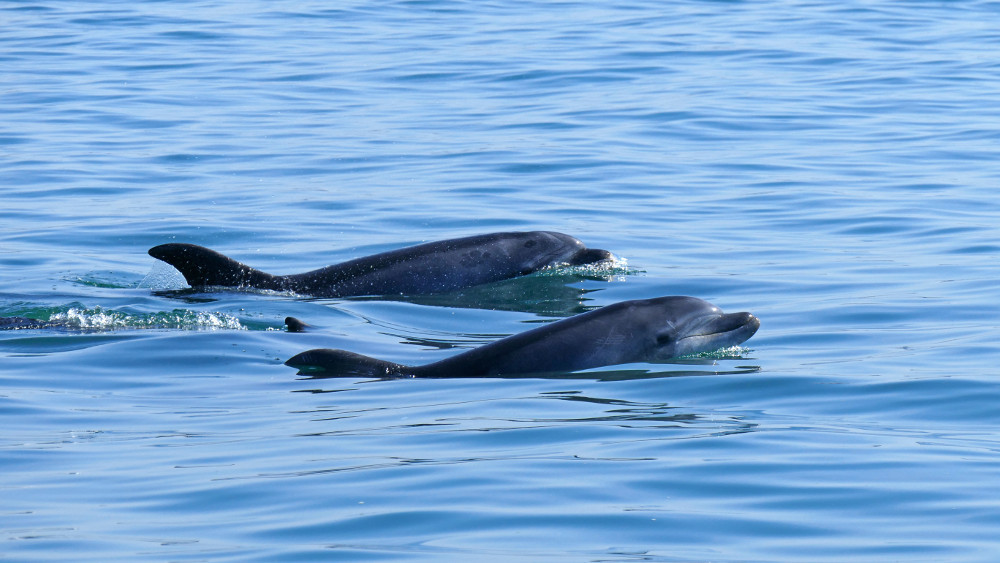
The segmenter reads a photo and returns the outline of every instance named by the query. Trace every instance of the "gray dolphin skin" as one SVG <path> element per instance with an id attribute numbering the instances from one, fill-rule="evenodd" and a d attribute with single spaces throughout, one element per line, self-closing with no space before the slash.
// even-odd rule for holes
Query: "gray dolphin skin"
<path id="1" fill-rule="evenodd" d="M 172 243 L 156 246 L 148 251 L 150 255 L 175 267 L 192 287 L 215 286 L 283 291 L 319 297 L 340 297 L 370 295 L 419 295 L 446 292 L 528 274 L 547 267 L 565 265 L 584 265 L 611 259 L 611 252 L 599 249 L 589 249 L 576 238 L 558 232 L 536 231 L 494 233 L 422 244 L 356 259 L 301 274 L 280 276 L 265 273 L 206 248 L 192 244 Z"/>
<path id="2" fill-rule="evenodd" d="M 319 377 L 359 376 L 385 378 L 414 377 L 507 377 L 546 373 L 565 373 L 609 365 L 664 360 L 737 345 L 749 339 L 759 328 L 760 322 L 754 315 L 745 312 L 726 314 L 709 302 L 694 297 L 675 296 L 616 303 L 523 332 L 437 362 L 420 366 L 406 366 L 342 350 L 319 349 L 303 352 L 287 360 L 285 364 L 299 369 L 301 374 Z"/>
<path id="3" fill-rule="evenodd" d="M 57 323 L 24 317 L 12 316 L 14 317 L 0 317 L 0 330 L 9 330 L 34 329 L 56 327 L 61 326 Z"/>

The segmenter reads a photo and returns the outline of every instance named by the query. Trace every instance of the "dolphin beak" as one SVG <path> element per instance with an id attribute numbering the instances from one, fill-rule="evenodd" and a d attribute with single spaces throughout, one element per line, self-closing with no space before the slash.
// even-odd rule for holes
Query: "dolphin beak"
<path id="1" fill-rule="evenodd" d="M 760 320 L 755 316 L 748 312 L 739 312 L 741 313 L 725 314 L 716 327 L 716 332 L 730 332 L 742 330 L 747 331 L 746 339 L 756 333 L 760 326 Z"/>
<path id="2" fill-rule="evenodd" d="M 613 253 L 603 249 L 588 249 L 579 250 L 568 262 L 571 265 L 585 265 L 614 259 Z"/>
<path id="3" fill-rule="evenodd" d="M 760 327 L 760 320 L 752 314 L 747 312 L 724 314 L 717 316 L 713 315 L 705 318 L 701 325 L 693 329 L 681 339 L 691 342 L 700 342 L 714 348 L 718 348 L 740 344 L 754 335 Z"/>

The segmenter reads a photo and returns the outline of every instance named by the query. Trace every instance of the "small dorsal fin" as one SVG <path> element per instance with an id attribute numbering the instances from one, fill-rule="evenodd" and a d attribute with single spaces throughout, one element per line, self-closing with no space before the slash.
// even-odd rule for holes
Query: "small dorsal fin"
<path id="1" fill-rule="evenodd" d="M 287 328 L 287 332 L 306 332 L 312 326 L 294 317 L 289 316 L 285 318 L 284 322 Z"/>

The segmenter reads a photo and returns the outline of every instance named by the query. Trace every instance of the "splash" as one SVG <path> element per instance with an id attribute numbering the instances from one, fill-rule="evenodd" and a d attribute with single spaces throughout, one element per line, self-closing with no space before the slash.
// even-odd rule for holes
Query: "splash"
<path id="1" fill-rule="evenodd" d="M 542 276 L 561 276 L 569 274 L 607 281 L 626 281 L 627 276 L 639 274 L 641 270 L 629 268 L 627 258 L 614 256 L 610 259 L 589 264 L 568 266 L 570 265 L 553 266 L 540 270 L 533 275 Z"/>
<path id="2" fill-rule="evenodd" d="M 131 314 L 99 308 L 89 309 L 71 308 L 64 312 L 58 312 L 50 315 L 49 321 L 70 328 L 85 330 L 157 329 L 204 330 L 248 330 L 237 317 L 223 313 L 194 311 L 178 309 L 172 311 L 143 314 Z"/>
<path id="3" fill-rule="evenodd" d="M 716 350 L 684 356 L 684 358 L 714 359 L 718 360 L 727 359 L 747 359 L 747 355 L 754 351 L 753 349 L 737 345 Z"/>

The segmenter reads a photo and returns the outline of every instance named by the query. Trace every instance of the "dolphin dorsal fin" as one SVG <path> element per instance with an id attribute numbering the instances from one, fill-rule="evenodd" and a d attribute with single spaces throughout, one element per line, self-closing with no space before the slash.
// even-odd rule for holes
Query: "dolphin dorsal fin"
<path id="1" fill-rule="evenodd" d="M 305 332 L 310 328 L 310 325 L 294 317 L 289 316 L 285 318 L 284 322 L 287 328 L 287 332 Z"/>
<path id="2" fill-rule="evenodd" d="M 241 263 L 210 249 L 198 245 L 182 243 L 169 243 L 150 248 L 148 254 L 169 264 L 181 272 L 188 284 L 193 287 L 208 286 L 221 286 L 243 288 L 249 287 L 263 289 L 280 290 L 285 289 L 282 282 L 282 277 L 271 275 Z"/>

